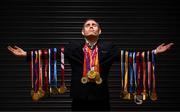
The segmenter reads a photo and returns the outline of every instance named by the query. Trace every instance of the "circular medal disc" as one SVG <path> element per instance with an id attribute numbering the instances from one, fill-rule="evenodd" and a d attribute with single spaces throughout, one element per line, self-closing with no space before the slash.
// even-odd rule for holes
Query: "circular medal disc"
<path id="1" fill-rule="evenodd" d="M 139 105 L 143 103 L 143 100 L 141 99 L 143 99 L 141 95 L 135 95 L 134 98 L 134 102 Z"/>
<path id="2" fill-rule="evenodd" d="M 88 78 L 93 79 L 96 77 L 97 73 L 95 71 L 91 70 L 87 73 Z"/>
<path id="3" fill-rule="evenodd" d="M 58 88 L 52 88 L 52 93 L 53 95 L 57 95 L 58 93 Z"/>
<path id="4" fill-rule="evenodd" d="M 38 101 L 39 100 L 39 96 L 38 93 L 34 93 L 32 97 L 33 102 L 34 101 Z"/>
<path id="5" fill-rule="evenodd" d="M 102 82 L 102 78 L 100 76 L 99 80 L 96 80 L 96 84 L 101 84 Z"/>
<path id="6" fill-rule="evenodd" d="M 143 98 L 141 99 L 146 100 L 148 95 L 146 92 L 142 92 L 141 94 Z"/>
<path id="7" fill-rule="evenodd" d="M 151 98 L 150 96 L 151 100 L 155 101 L 156 99 L 157 101 L 157 94 L 156 93 L 152 93 Z"/>
<path id="8" fill-rule="evenodd" d="M 61 94 L 65 93 L 66 89 L 66 86 L 62 86 L 58 89 L 60 94 Z"/>
<path id="9" fill-rule="evenodd" d="M 40 87 L 38 91 L 39 98 L 42 98 L 45 94 L 45 93 L 41 87 Z"/>
<path id="10" fill-rule="evenodd" d="M 86 77 L 82 77 L 81 80 L 82 83 L 85 84 L 88 82 L 88 78 Z"/>

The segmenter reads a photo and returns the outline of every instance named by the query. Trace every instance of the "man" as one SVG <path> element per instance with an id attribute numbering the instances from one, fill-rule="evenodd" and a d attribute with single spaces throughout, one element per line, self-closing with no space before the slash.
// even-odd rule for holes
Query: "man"
<path id="1" fill-rule="evenodd" d="M 111 43 L 107 42 L 103 42 L 99 40 L 99 36 L 101 33 L 101 29 L 99 24 L 93 19 L 89 19 L 87 20 L 86 20 L 82 29 L 82 34 L 85 38 L 84 37 L 85 41 L 81 42 L 71 42 L 66 46 L 65 47 L 65 56 L 67 57 L 72 68 L 71 89 L 71 95 L 73 99 L 72 104 L 72 110 L 110 110 L 109 95 L 107 79 L 110 68 L 113 62 L 114 61 L 119 58 L 119 54 L 120 54 L 116 46 Z M 84 65 L 87 65 L 83 62 L 87 61 L 85 57 L 87 52 L 86 49 L 88 49 L 92 52 L 93 51 L 97 50 L 96 56 L 98 57 L 98 62 L 96 66 L 92 66 L 93 67 L 89 68 L 94 70 L 97 65 L 97 70 L 99 73 L 102 80 L 101 84 L 97 84 L 93 82 L 89 82 L 84 84 L 82 78 L 85 69 Z M 14 55 L 19 56 L 25 57 L 29 55 L 28 52 L 27 52 L 20 48 L 16 46 L 13 48 L 9 45 L 8 48 Z M 171 46 L 174 44 L 172 43 L 166 45 L 162 44 L 159 46 L 154 50 L 156 54 L 159 54 L 164 52 L 171 48 Z"/>

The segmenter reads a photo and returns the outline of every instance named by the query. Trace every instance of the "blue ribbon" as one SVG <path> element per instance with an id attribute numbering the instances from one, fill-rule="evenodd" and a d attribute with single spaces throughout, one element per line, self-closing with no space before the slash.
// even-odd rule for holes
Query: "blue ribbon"
<path id="1" fill-rule="evenodd" d="M 136 52 L 134 52 L 133 55 L 133 72 L 135 85 L 135 91 L 137 87 L 137 70 L 136 57 Z"/>
<path id="2" fill-rule="evenodd" d="M 54 86 L 57 87 L 57 62 L 56 58 L 57 50 L 58 49 L 54 48 Z"/>
<path id="3" fill-rule="evenodd" d="M 124 58 L 125 52 L 124 50 L 121 50 L 121 75 L 123 83 L 122 81 L 123 84 L 124 82 L 124 73 L 125 64 L 124 60 L 125 62 Z"/>
<path id="4" fill-rule="evenodd" d="M 133 91 L 133 62 L 132 64 L 133 59 L 132 52 L 129 52 L 129 71 L 130 79 L 130 83 L 129 92 L 132 93 Z"/>

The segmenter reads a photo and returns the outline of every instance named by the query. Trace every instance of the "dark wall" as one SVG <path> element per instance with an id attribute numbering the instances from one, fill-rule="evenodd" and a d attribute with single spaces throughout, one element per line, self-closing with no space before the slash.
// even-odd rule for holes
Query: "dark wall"
<path id="1" fill-rule="evenodd" d="M 123 101 L 119 96 L 121 88 L 120 87 L 120 62 L 115 62 L 110 71 L 109 82 L 110 98 L 112 110 L 119 111 L 131 110 L 136 111 L 145 110 L 143 111 L 154 110 L 158 111 L 167 110 L 167 111 L 174 110 L 180 110 L 179 99 L 180 101 L 179 78 L 180 80 L 179 58 L 180 54 L 179 49 L 178 37 L 179 15 L 178 8 L 179 4 L 172 0 L 108 0 L 110 1 L 102 0 L 43 0 L 39 1 L 35 0 L 16 0 L 12 1 L 6 0 L 1 0 L 0 5 L 0 110 L 17 110 L 52 111 L 70 110 L 71 106 L 71 99 L 69 95 L 69 91 L 63 95 L 53 96 L 42 100 L 38 102 L 32 102 L 30 94 L 31 87 L 29 66 L 25 58 L 14 57 L 7 49 L 7 45 L 16 45 L 26 50 L 31 50 L 54 47 L 57 47 L 61 44 L 65 44 L 70 40 L 79 40 L 84 38 L 81 35 L 81 30 L 84 20 L 88 18 L 93 18 L 98 20 L 102 28 L 102 34 L 99 38 L 105 41 L 114 41 L 119 47 L 119 49 L 123 49 L 140 51 L 145 50 L 152 50 L 162 43 L 174 42 L 175 44 L 171 50 L 158 56 L 157 61 L 157 87 L 158 101 L 154 102 L 149 101 L 140 106 L 133 103 L 134 102 Z M 71 73 L 70 65 L 66 62 L 65 69 L 65 80 L 69 88 L 70 87 Z"/>

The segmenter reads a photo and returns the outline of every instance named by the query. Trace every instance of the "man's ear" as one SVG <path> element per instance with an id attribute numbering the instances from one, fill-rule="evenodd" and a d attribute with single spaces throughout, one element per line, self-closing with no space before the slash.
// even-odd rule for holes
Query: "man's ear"
<path id="1" fill-rule="evenodd" d="M 99 29 L 99 36 L 101 33 L 101 29 Z"/>
<path id="2" fill-rule="evenodd" d="M 82 32 L 81 32 L 84 37 L 84 30 L 82 28 Z"/>

